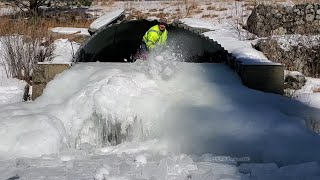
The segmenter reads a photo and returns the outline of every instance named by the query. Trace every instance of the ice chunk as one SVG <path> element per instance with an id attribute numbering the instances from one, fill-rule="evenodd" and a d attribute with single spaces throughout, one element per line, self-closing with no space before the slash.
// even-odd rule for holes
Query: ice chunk
<path id="1" fill-rule="evenodd" d="M 98 168 L 95 172 L 95 174 L 94 179 L 97 180 L 103 180 L 106 178 L 104 177 L 110 175 L 110 167 L 106 165 L 101 166 L 103 167 Z"/>
<path id="2" fill-rule="evenodd" d="M 147 157 L 146 156 L 141 154 L 141 155 L 136 156 L 135 161 L 138 165 L 139 164 L 143 165 L 147 164 Z"/>

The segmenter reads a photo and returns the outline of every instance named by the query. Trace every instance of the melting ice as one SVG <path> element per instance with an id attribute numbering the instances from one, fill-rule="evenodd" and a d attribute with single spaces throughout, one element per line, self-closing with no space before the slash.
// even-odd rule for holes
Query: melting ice
<path id="1" fill-rule="evenodd" d="M 320 160 L 320 137 L 305 126 L 305 119 L 319 117 L 319 111 L 287 98 L 277 95 L 260 92 L 244 87 L 235 73 L 223 64 L 195 64 L 172 61 L 170 56 L 155 56 L 147 61 L 138 61 L 134 63 L 79 63 L 61 74 L 48 84 L 42 96 L 32 103 L 19 103 L 0 107 L 0 154 L 2 160 L 19 157 L 14 161 L 6 160 L 3 171 L 10 169 L 5 177 L 9 178 L 15 176 L 16 163 L 34 167 L 33 171 L 42 166 L 52 167 L 46 163 L 52 163 L 57 173 L 61 170 L 60 166 L 69 169 L 69 175 L 63 176 L 74 180 L 78 176 L 100 179 L 111 177 L 115 179 L 149 178 L 153 176 L 157 179 L 184 179 L 189 178 L 198 179 L 218 177 L 240 179 L 244 177 L 235 166 L 239 162 L 233 157 L 248 157 L 250 162 L 263 163 L 278 163 L 270 165 L 262 165 L 246 167 L 243 173 L 251 172 L 254 168 L 265 169 L 282 174 L 277 165 L 287 165 L 293 163 L 304 163 Z M 320 168 L 317 164 L 311 164 L 315 171 L 310 171 L 308 175 L 315 176 Z M 215 157 L 229 157 L 227 163 L 221 163 Z M 34 173 L 22 177 L 37 177 Z M 34 157 L 26 160 L 20 157 Z M 224 176 L 217 176 L 217 174 L 228 174 Z M 87 167 L 80 172 L 81 167 Z M 219 169 L 219 173 L 213 171 Z M 52 175 L 56 178 L 61 176 Z"/>

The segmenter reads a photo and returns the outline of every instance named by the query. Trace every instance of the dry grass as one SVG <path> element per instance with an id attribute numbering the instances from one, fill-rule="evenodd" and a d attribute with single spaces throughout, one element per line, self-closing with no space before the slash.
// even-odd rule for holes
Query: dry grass
<path id="1" fill-rule="evenodd" d="M 157 12 L 158 10 L 157 9 L 150 9 L 149 12 Z M 159 10 L 159 11 L 161 11 Z"/>
<path id="2" fill-rule="evenodd" d="M 95 5 L 99 4 L 105 6 L 110 6 L 114 4 L 115 2 L 115 0 L 93 0 L 93 3 L 91 4 Z"/>
<path id="3" fill-rule="evenodd" d="M 215 9 L 217 10 L 215 11 L 226 11 L 228 9 L 225 7 L 219 7 Z"/>
<path id="4" fill-rule="evenodd" d="M 208 5 L 207 10 L 216 10 L 215 6 L 211 6 L 213 5 L 209 6 Z"/>
<path id="5" fill-rule="evenodd" d="M 202 18 L 210 18 L 212 16 L 209 14 L 204 14 L 203 13 Z"/>
<path id="6" fill-rule="evenodd" d="M 50 36 L 50 34 L 49 29 L 55 27 L 89 27 L 89 26 L 92 22 L 92 20 L 82 20 L 66 21 L 62 21 L 58 19 L 49 18 L 27 19 L 21 19 L 23 18 L 16 19 L 12 19 L 9 17 L 2 16 L 4 17 L 0 17 L 0 36 L 11 35 L 16 34 L 23 35 L 42 37 L 46 37 Z"/>

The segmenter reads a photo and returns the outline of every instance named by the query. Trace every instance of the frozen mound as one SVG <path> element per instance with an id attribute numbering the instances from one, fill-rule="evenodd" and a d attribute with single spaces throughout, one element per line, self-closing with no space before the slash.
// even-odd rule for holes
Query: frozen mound
<path id="1" fill-rule="evenodd" d="M 193 64 L 176 62 L 169 56 L 159 56 L 145 61 L 138 61 L 134 63 L 79 63 L 58 76 L 48 84 L 42 96 L 32 103 L 7 106 L 0 110 L 0 137 L 7 143 L 1 143 L 0 150 L 4 157 L 9 150 L 16 156 L 38 156 L 45 154 L 57 153 L 66 147 L 80 149 L 86 149 L 91 152 L 99 149 L 129 142 L 142 142 L 155 139 L 162 139 L 168 143 L 168 152 L 182 152 L 190 154 L 214 153 L 216 155 L 236 157 L 249 157 L 251 162 L 275 162 L 279 164 L 299 163 L 320 160 L 320 139 L 318 135 L 310 131 L 305 125 L 305 119 L 319 117 L 319 111 L 282 96 L 260 92 L 244 87 L 236 75 L 229 68 L 222 64 Z M 22 122 L 26 121 L 25 125 L 18 125 L 15 121 Z M 31 138 L 38 148 L 34 148 L 34 143 L 29 143 Z M 9 126 L 11 133 L 6 132 Z M 19 130 L 24 127 L 23 131 Z"/>

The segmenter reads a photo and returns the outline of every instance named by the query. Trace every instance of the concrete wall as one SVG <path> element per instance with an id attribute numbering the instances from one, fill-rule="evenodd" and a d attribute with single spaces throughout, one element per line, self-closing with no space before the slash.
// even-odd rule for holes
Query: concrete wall
<path id="1" fill-rule="evenodd" d="M 282 95 L 284 92 L 284 71 L 285 67 L 282 64 L 270 62 L 270 63 L 267 62 L 261 63 L 257 61 L 256 63 L 254 62 L 246 63 L 241 60 L 234 57 L 230 55 L 226 62 L 231 68 L 235 70 L 241 79 L 243 84 L 249 88 L 265 92 L 273 93 Z"/>
<path id="2" fill-rule="evenodd" d="M 52 64 L 38 63 L 35 69 L 34 70 L 32 78 L 32 100 L 34 100 L 41 95 L 42 95 L 44 89 L 49 81 L 50 81 L 58 74 L 71 67 L 71 64 Z"/>
<path id="3" fill-rule="evenodd" d="M 247 65 L 243 64 L 240 68 L 239 75 L 241 78 L 244 85 L 250 88 L 266 92 L 269 92 L 279 94 L 283 94 L 284 80 L 284 66 L 280 65 Z"/>

